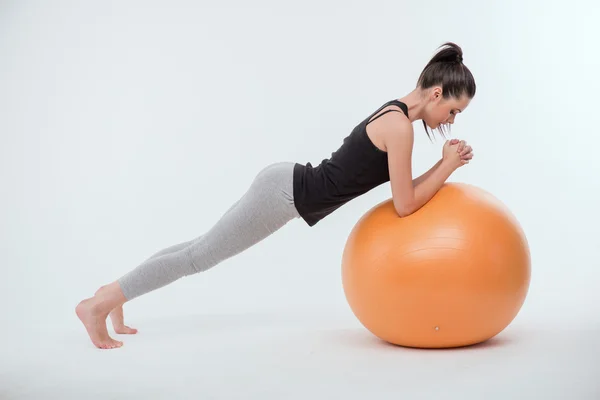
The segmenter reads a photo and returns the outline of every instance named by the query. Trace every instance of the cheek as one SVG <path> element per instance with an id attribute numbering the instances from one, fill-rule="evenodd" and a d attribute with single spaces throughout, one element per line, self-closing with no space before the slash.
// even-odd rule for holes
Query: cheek
<path id="1" fill-rule="evenodd" d="M 449 115 L 449 114 L 446 110 L 442 109 L 438 109 L 436 113 L 436 119 L 439 121 L 445 121 L 448 119 Z"/>
<path id="2" fill-rule="evenodd" d="M 443 118 L 447 121 L 453 121 L 453 120 L 455 116 L 454 114 L 451 114 L 451 110 L 446 110 L 445 109 Z"/>
<path id="3" fill-rule="evenodd" d="M 432 122 L 438 122 L 444 120 L 444 110 L 439 108 L 433 108 L 428 111 L 428 119 Z"/>

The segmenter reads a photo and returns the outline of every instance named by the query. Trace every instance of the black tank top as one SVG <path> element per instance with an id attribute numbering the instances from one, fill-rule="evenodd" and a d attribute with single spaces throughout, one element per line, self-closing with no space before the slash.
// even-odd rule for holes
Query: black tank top
<path id="1" fill-rule="evenodd" d="M 343 139 L 343 143 L 339 149 L 331 154 L 331 158 L 323 160 L 318 166 L 313 167 L 309 161 L 306 165 L 295 163 L 293 177 L 293 192 L 295 205 L 300 215 L 309 226 L 313 226 L 325 217 L 349 201 L 388 181 L 389 177 L 388 159 L 387 152 L 377 148 L 367 135 L 366 130 L 370 118 L 389 105 L 398 105 L 408 118 L 408 109 L 405 103 L 396 100 L 390 100 L 355 127 L 349 136 Z M 395 109 L 391 109 L 384 112 L 372 120 L 376 119 L 390 111 L 400 111 Z"/>

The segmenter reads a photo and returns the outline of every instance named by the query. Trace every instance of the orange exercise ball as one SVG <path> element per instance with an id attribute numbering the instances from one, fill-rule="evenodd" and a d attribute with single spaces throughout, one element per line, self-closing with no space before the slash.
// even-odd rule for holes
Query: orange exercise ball
<path id="1" fill-rule="evenodd" d="M 384 341 L 401 346 L 424 348 L 444 348 L 466 346 L 486 341 L 504 330 L 514 319 L 524 303 L 530 284 L 530 254 L 527 240 L 517 220 L 501 202 L 489 193 L 477 187 L 461 183 L 447 183 L 420 209 L 407 217 L 399 218 L 390 199 L 375 206 L 358 221 L 348 237 L 342 256 L 342 277 L 344 293 L 352 311 L 365 328 Z"/>

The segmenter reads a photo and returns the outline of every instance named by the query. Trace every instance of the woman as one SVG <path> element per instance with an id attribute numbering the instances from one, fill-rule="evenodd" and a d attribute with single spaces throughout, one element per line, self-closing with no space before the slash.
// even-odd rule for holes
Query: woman
<path id="1" fill-rule="evenodd" d="M 248 190 L 221 218 L 209 231 L 194 239 L 162 250 L 116 281 L 101 287 L 93 297 L 84 300 L 77 305 L 76 312 L 96 347 L 104 349 L 122 347 L 122 342 L 114 340 L 107 334 L 106 319 L 110 315 L 116 333 L 131 334 L 138 332 L 124 325 L 122 307 L 125 302 L 175 281 L 182 277 L 204 271 L 237 254 L 264 239 L 293 219 L 301 218 L 311 227 L 344 204 L 387 181 L 391 184 L 393 203 L 400 217 L 408 216 L 428 202 L 457 168 L 468 163 L 473 157 L 472 149 L 464 141 L 452 140 L 444 142 L 442 159 L 424 174 L 416 179 L 412 178 L 412 153 L 414 137 L 412 122 L 422 120 L 425 129 L 445 128 L 454 122 L 456 115 L 464 111 L 475 94 L 476 86 L 472 74 L 462 62 L 462 49 L 454 43 L 445 43 L 422 71 L 415 89 L 402 98 L 389 101 L 355 127 L 339 149 L 317 166 L 288 162 L 271 164 L 258 173 Z"/>

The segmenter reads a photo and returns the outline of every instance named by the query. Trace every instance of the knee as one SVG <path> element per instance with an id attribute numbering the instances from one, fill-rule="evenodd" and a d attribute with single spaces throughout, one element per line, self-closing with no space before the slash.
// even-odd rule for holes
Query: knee
<path id="1" fill-rule="evenodd" d="M 202 272 L 203 270 L 200 264 L 202 260 L 197 257 L 195 258 L 194 249 L 194 245 L 191 245 L 179 251 L 181 252 L 182 262 L 184 266 L 184 275 L 187 276 L 196 274 Z"/>

